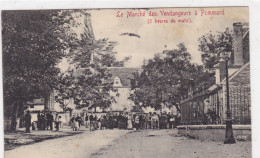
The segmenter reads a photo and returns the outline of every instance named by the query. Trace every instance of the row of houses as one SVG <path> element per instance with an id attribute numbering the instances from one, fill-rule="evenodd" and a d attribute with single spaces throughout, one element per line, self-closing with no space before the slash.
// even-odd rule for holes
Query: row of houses
<path id="1" fill-rule="evenodd" d="M 242 23 L 233 23 L 233 38 L 234 40 L 233 45 L 234 51 L 233 58 L 231 58 L 228 65 L 229 81 L 229 101 L 232 115 L 233 123 L 236 124 L 251 124 L 251 110 L 250 77 L 249 47 L 249 30 L 243 34 L 242 29 Z M 186 99 L 182 100 L 180 104 L 181 114 L 181 124 L 221 124 L 225 123 L 227 108 L 227 100 L 225 70 L 225 61 L 221 62 L 215 66 L 215 76 L 216 80 L 214 85 L 213 85 L 208 89 L 200 93 L 195 94 L 191 92 Z"/>

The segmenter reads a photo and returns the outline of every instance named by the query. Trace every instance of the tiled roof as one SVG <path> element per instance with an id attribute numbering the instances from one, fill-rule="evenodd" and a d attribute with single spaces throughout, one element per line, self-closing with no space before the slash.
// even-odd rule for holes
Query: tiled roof
<path id="1" fill-rule="evenodd" d="M 31 102 L 27 102 L 27 105 L 44 105 L 44 99 L 42 98 L 38 99 L 35 99 Z"/>
<path id="2" fill-rule="evenodd" d="M 138 72 L 142 71 L 141 70 L 141 68 L 122 67 L 106 67 L 107 71 L 113 76 L 105 82 L 113 82 L 113 81 L 116 76 L 120 78 L 122 85 L 122 86 L 126 87 L 130 87 L 130 78 L 134 77 L 133 76 L 133 73 Z M 75 76 L 78 76 L 83 74 L 84 69 L 77 69 L 74 73 Z"/>
<path id="3" fill-rule="evenodd" d="M 116 76 L 119 77 L 123 86 L 130 87 L 130 79 L 133 78 L 133 73 L 140 72 L 141 70 L 141 68 L 137 68 L 121 67 L 109 67 L 107 68 L 108 70 L 110 74 L 111 72 L 112 78 L 111 76 L 112 81 Z"/>
<path id="4" fill-rule="evenodd" d="M 229 75 L 229 82 L 231 80 L 236 76 L 243 70 L 247 68 L 247 67 L 251 65 L 250 64 L 249 62 L 244 65 L 239 69 L 235 72 L 233 74 Z M 224 80 L 223 78 L 223 82 L 222 80 L 220 84 L 224 84 L 226 81 L 226 77 Z"/>

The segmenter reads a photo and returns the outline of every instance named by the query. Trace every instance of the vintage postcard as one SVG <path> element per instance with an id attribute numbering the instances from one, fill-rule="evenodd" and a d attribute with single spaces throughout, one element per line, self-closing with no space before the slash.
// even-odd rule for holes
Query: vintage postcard
<path id="1" fill-rule="evenodd" d="M 250 50 L 250 38 L 249 7 L 203 7 L 197 8 L 87 9 L 25 10 L 1 10 L 3 89 L 4 131 L 4 158 L 10 158 L 123 158 L 197 158 L 248 158 L 252 157 L 251 124 Z"/>

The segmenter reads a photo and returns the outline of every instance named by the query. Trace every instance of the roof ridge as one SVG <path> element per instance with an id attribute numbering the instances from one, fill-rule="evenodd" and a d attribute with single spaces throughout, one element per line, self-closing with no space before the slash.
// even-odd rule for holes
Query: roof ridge
<path id="1" fill-rule="evenodd" d="M 230 75 L 229 80 L 230 81 L 231 80 L 236 76 L 249 65 L 250 65 L 250 62 L 249 62 L 245 64 L 239 69 L 232 74 Z M 220 84 L 222 84 L 226 81 L 226 77 L 225 80 L 224 78 Z"/>
<path id="2" fill-rule="evenodd" d="M 249 32 L 249 28 L 246 33 L 243 35 L 242 39 L 244 39 Z"/>

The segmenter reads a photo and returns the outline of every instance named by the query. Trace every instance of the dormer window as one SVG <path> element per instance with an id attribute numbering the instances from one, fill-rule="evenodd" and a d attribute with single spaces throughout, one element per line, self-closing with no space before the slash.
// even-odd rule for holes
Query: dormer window
<path id="1" fill-rule="evenodd" d="M 120 78 L 116 76 L 114 79 L 114 83 L 113 86 L 117 86 L 118 88 L 118 86 L 122 86 Z"/>

